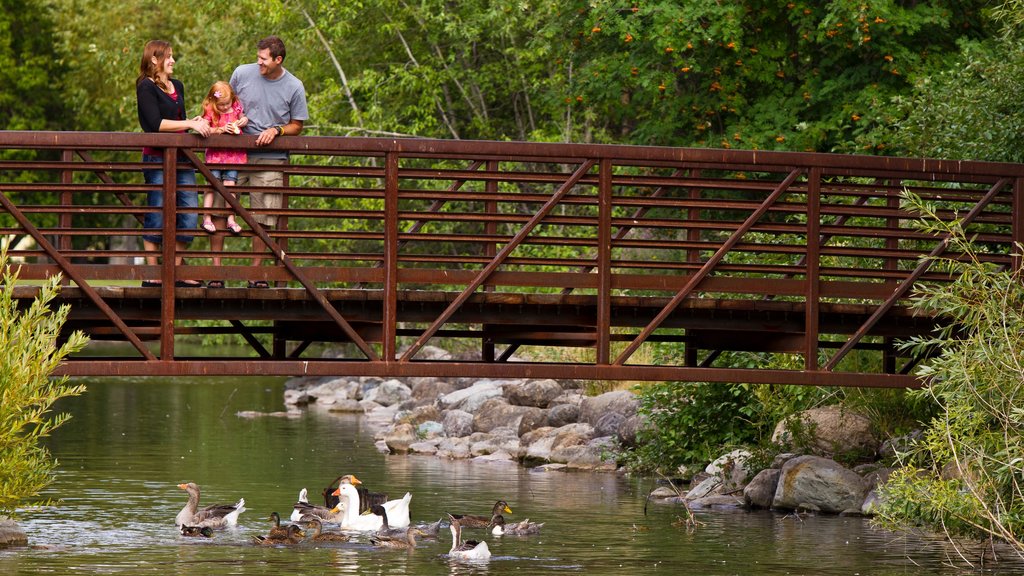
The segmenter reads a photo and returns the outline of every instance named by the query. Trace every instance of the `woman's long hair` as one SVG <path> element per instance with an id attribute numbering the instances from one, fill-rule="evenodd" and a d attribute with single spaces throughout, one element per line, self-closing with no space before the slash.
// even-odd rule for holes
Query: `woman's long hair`
<path id="1" fill-rule="evenodd" d="M 136 81 L 137 86 L 146 79 L 150 79 L 159 87 L 166 92 L 168 89 L 167 85 L 159 77 L 158 72 L 163 69 L 164 62 L 171 50 L 171 43 L 161 40 L 151 40 L 145 45 L 139 68 L 139 75 Z M 156 58 L 156 63 L 152 62 L 154 57 Z"/>

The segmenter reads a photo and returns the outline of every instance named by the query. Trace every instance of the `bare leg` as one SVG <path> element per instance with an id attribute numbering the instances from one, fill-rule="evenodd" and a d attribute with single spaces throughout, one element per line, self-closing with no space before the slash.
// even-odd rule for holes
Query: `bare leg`
<path id="1" fill-rule="evenodd" d="M 204 217 L 202 225 L 203 229 L 211 233 L 216 229 L 212 221 L 212 216 L 208 211 Z M 206 192 L 204 196 L 204 201 L 203 206 L 208 209 L 213 207 L 214 199 L 214 192 Z"/>

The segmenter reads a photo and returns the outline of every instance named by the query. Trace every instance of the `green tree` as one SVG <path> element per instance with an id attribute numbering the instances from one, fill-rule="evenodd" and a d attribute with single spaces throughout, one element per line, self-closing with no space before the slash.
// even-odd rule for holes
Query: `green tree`
<path id="1" fill-rule="evenodd" d="M 40 287 L 39 293 L 28 308 L 20 309 L 14 296 L 17 274 L 9 265 L 7 254 L 5 249 L 0 254 L 0 359 L 0 483 L 0 514 L 10 514 L 20 505 L 30 504 L 51 481 L 57 463 L 39 441 L 68 420 L 68 414 L 51 415 L 51 408 L 58 399 L 82 393 L 85 386 L 68 384 L 68 377 L 52 378 L 52 373 L 64 357 L 84 347 L 88 339 L 80 332 L 74 332 L 57 345 L 70 308 L 65 305 L 54 311 L 49 308 L 60 287 L 60 276 L 55 276 Z"/>
<path id="2" fill-rule="evenodd" d="M 951 235 L 950 251 L 964 256 L 936 259 L 935 267 L 950 274 L 952 282 L 925 285 L 916 296 L 916 307 L 951 321 L 931 337 L 916 338 L 907 344 L 915 353 L 933 353 L 917 372 L 930 385 L 914 394 L 938 404 L 939 414 L 928 423 L 923 437 L 905 456 L 904 465 L 883 488 L 884 501 L 879 518 L 888 526 L 897 528 L 923 524 L 956 539 L 963 537 L 996 538 L 1010 543 L 1024 555 L 1024 436 L 1024 403 L 1024 278 L 1020 269 L 1001 269 L 980 259 L 979 250 L 956 222 L 944 223 L 935 216 L 937 208 L 908 195 L 912 204 L 923 214 L 922 227 L 931 232 Z"/>
<path id="3" fill-rule="evenodd" d="M 63 92 L 66 69 L 56 47 L 52 7 L 48 1 L 22 2 L 11 0 L 0 0 L 0 129 L 13 130 L 44 130 L 61 129 L 67 117 L 67 103 Z"/>

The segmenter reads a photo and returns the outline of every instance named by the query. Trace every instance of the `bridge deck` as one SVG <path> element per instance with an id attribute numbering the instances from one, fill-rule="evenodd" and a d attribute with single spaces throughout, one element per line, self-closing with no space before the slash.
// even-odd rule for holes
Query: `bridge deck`
<path id="1" fill-rule="evenodd" d="M 69 329 L 82 329 L 95 339 L 122 343 L 74 356 L 61 367 L 65 374 L 343 374 L 719 381 L 866 386 L 914 386 L 920 383 L 909 374 L 921 358 L 904 358 L 896 345 L 899 339 L 929 332 L 940 320 L 913 313 L 909 299 L 919 282 L 949 280 L 931 268 L 930 256 L 954 257 L 944 239 L 917 229 L 902 197 L 909 191 L 930 202 L 942 219 L 959 219 L 995 267 L 1020 266 L 1013 244 L 1024 239 L 1024 168 L 1018 165 L 817 154 L 520 143 L 289 137 L 272 144 L 293 153 L 283 191 L 288 199 L 276 229 L 261 227 L 244 199 L 251 188 L 228 189 L 213 180 L 199 152 L 206 145 L 253 146 L 251 137 L 216 136 L 205 142 L 188 135 L 0 132 L 0 235 L 13 242 L 9 253 L 21 267 L 17 298 L 31 299 L 39 280 L 61 272 L 68 283 L 59 300 L 72 306 Z M 196 169 L 199 190 L 220 196 L 246 228 L 239 236 L 225 235 L 226 251 L 213 253 L 205 231 L 174 229 L 175 178 L 165 178 L 163 208 L 148 208 L 138 153 L 146 145 L 185 155 L 184 164 L 165 163 L 163 170 Z M 153 265 L 139 246 L 141 214 L 163 210 L 163 235 L 190 234 L 198 239 L 181 252 L 167 242 Z M 455 360 L 425 360 L 424 347 L 437 342 L 459 351 Z M 175 279 L 224 279 L 228 288 L 173 288 Z M 177 353 L 206 333 L 233 344 Z M 326 343 L 338 345 L 341 357 L 321 357 Z M 270 289 L 244 288 L 249 280 L 268 280 Z M 140 288 L 143 279 L 162 279 L 162 288 Z M 269 248 L 253 251 L 254 238 Z M 257 255 L 272 265 L 254 266 Z"/>

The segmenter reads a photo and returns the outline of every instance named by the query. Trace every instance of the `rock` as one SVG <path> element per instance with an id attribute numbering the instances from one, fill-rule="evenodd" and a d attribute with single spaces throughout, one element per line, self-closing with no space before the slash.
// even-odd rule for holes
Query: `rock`
<path id="1" fill-rule="evenodd" d="M 918 429 L 910 432 L 909 434 L 885 440 L 881 445 L 878 452 L 879 458 L 887 461 L 891 461 L 895 460 L 896 456 L 907 452 L 913 447 L 914 443 L 920 440 L 923 436 L 923 431 Z"/>
<path id="2" fill-rule="evenodd" d="M 409 445 L 409 453 L 417 454 L 432 455 L 437 453 L 440 440 L 435 438 L 413 443 Z"/>
<path id="3" fill-rule="evenodd" d="M 706 497 L 717 492 L 722 485 L 722 481 L 719 477 L 712 476 L 705 479 L 689 490 L 684 497 L 687 500 L 692 500 Z"/>
<path id="4" fill-rule="evenodd" d="M 398 424 L 385 434 L 384 440 L 391 453 L 405 453 L 409 452 L 409 446 L 418 441 L 414 427 L 410 424 Z"/>
<path id="5" fill-rule="evenodd" d="M 860 510 L 861 514 L 865 516 L 874 516 L 882 505 L 883 501 L 881 497 L 876 490 L 870 490 L 866 496 Z"/>
<path id="6" fill-rule="evenodd" d="M 443 426 L 440 422 L 434 421 L 427 421 L 419 424 L 416 428 L 417 437 L 429 439 L 443 435 Z"/>
<path id="7" fill-rule="evenodd" d="M 816 456 L 800 456 L 789 461 L 782 467 L 773 501 L 773 507 L 781 509 L 816 509 L 829 513 L 838 513 L 850 509 L 860 509 L 867 491 L 863 479 L 855 473 L 832 460 Z"/>
<path id="8" fill-rule="evenodd" d="M 711 495 L 686 501 L 687 505 L 692 509 L 731 508 L 738 508 L 743 506 L 743 500 L 737 496 L 729 495 L 713 494 Z"/>
<path id="9" fill-rule="evenodd" d="M 469 458 L 471 455 L 469 442 L 464 438 L 454 438 L 449 437 L 441 439 L 438 445 L 436 456 L 454 459 L 462 459 Z"/>
<path id="10" fill-rule="evenodd" d="M 593 424 L 596 434 L 600 436 L 617 436 L 620 428 L 626 420 L 626 416 L 620 413 L 614 412 L 610 412 L 603 415 Z"/>
<path id="11" fill-rule="evenodd" d="M 549 426 L 558 427 L 578 422 L 579 418 L 580 408 L 578 404 L 560 404 L 550 408 L 547 412 L 547 421 Z"/>
<path id="12" fill-rule="evenodd" d="M 473 431 L 472 427 L 474 418 L 473 414 L 460 410 L 449 410 L 444 412 L 442 420 L 443 430 L 445 435 L 451 437 L 461 437 L 470 435 Z"/>
<path id="13" fill-rule="evenodd" d="M 435 405 L 427 405 L 414 408 L 400 418 L 401 422 L 417 425 L 431 421 L 439 421 L 443 418 L 441 412 Z"/>
<path id="14" fill-rule="evenodd" d="M 594 397 L 584 398 L 581 404 L 579 421 L 596 427 L 599 420 L 606 415 L 612 413 L 621 414 L 625 419 L 637 413 L 638 401 L 634 393 L 627 391 L 613 391 Z"/>
<path id="15" fill-rule="evenodd" d="M 429 379 L 411 379 L 419 381 L 411 382 L 412 398 L 416 400 L 435 402 L 440 397 L 456 390 L 455 386 L 448 382 L 431 378 Z"/>
<path id="16" fill-rule="evenodd" d="M 520 440 L 522 445 L 525 449 L 525 457 L 529 459 L 551 461 L 556 461 L 552 456 L 555 451 L 561 449 L 573 446 L 583 446 L 594 436 L 593 428 L 586 424 L 577 423 L 558 428 L 546 427 L 539 428 L 522 436 Z"/>
<path id="17" fill-rule="evenodd" d="M 362 413 L 365 411 L 363 406 L 359 401 L 352 399 L 337 402 L 329 407 L 329 412 L 336 413 Z"/>
<path id="18" fill-rule="evenodd" d="M 306 406 L 314 399 L 304 391 L 295 389 L 286 389 L 284 392 L 284 402 L 286 406 Z"/>
<path id="19" fill-rule="evenodd" d="M 706 467 L 705 472 L 718 477 L 723 480 L 722 492 L 729 493 L 739 489 L 745 484 L 749 474 L 746 468 L 746 462 L 752 456 L 748 450 L 737 449 L 716 459 Z"/>
<path id="20" fill-rule="evenodd" d="M 546 421 L 543 412 L 540 408 L 521 406 L 514 406 L 510 404 L 502 397 L 495 397 L 485 401 L 476 412 L 473 417 L 473 430 L 477 432 L 488 432 L 497 427 L 505 427 L 518 430 L 523 419 L 529 414 L 529 420 L 533 423 L 531 430 L 540 427 L 535 423 Z"/>
<path id="21" fill-rule="evenodd" d="M 26 546 L 28 543 L 27 535 L 13 520 L 7 517 L 0 517 L 0 548 L 19 546 Z"/>
<path id="22" fill-rule="evenodd" d="M 541 408 L 547 408 L 552 401 L 563 393 L 563 388 L 557 381 L 550 379 L 544 380 L 530 380 L 523 383 L 506 386 L 504 390 L 504 395 L 510 404 L 520 406 L 527 406 Z"/>
<path id="23" fill-rule="evenodd" d="M 569 391 L 567 390 L 549 402 L 548 408 L 569 404 L 579 407 L 587 396 L 577 391 Z"/>
<path id="24" fill-rule="evenodd" d="M 509 452 L 499 450 L 499 451 L 475 457 L 473 460 L 487 462 L 501 462 L 514 463 L 515 459 Z"/>
<path id="25" fill-rule="evenodd" d="M 781 473 L 780 469 L 769 468 L 761 471 L 743 488 L 743 499 L 747 507 L 756 508 L 770 509 L 772 506 L 779 479 Z"/>
<path id="26" fill-rule="evenodd" d="M 524 407 L 524 411 L 521 418 L 519 426 L 516 431 L 516 435 L 519 436 L 526 434 L 536 429 L 548 426 L 547 411 L 538 408 Z"/>
<path id="27" fill-rule="evenodd" d="M 865 482 L 866 487 L 869 491 L 874 490 L 878 487 L 883 485 L 888 482 L 889 478 L 895 469 L 883 467 L 862 475 Z"/>
<path id="28" fill-rule="evenodd" d="M 372 401 L 384 406 L 390 406 L 399 404 L 411 398 L 412 392 L 410 388 L 398 380 L 389 380 L 374 388 L 364 395 L 364 400 Z"/>
<path id="29" fill-rule="evenodd" d="M 679 492 L 672 487 L 668 486 L 660 486 L 651 492 L 649 495 L 649 498 L 662 499 L 679 496 Z"/>
<path id="30" fill-rule="evenodd" d="M 619 441 L 625 446 L 630 447 L 638 447 L 637 435 L 642 426 L 646 425 L 644 417 L 637 414 L 627 418 L 620 426 L 618 432 Z"/>
<path id="31" fill-rule="evenodd" d="M 495 381 L 485 380 L 476 383 L 469 387 L 446 394 L 438 398 L 439 406 L 443 409 L 459 409 L 474 414 L 482 404 L 489 399 L 502 396 L 502 385 Z"/>
<path id="32" fill-rule="evenodd" d="M 838 455 L 875 455 L 879 444 L 873 433 L 870 419 L 847 410 L 840 406 L 826 406 L 805 411 L 778 423 L 772 436 L 772 441 L 780 445 L 806 449 L 819 456 L 830 457 Z"/>
<path id="33" fill-rule="evenodd" d="M 785 463 L 794 458 L 798 457 L 800 454 L 785 452 L 787 453 L 781 453 L 776 455 L 771 463 L 770 468 L 777 469 L 781 469 Z"/>
<path id="34" fill-rule="evenodd" d="M 391 451 L 387 444 L 384 440 L 379 440 L 374 443 L 375 448 L 382 454 L 390 454 Z"/>

